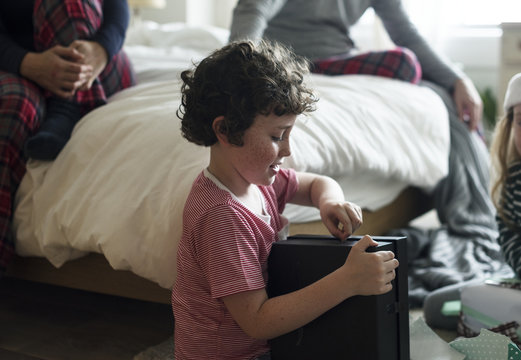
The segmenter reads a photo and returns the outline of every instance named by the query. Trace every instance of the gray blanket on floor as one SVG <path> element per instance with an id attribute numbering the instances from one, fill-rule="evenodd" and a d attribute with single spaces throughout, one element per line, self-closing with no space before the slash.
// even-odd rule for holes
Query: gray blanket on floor
<path id="1" fill-rule="evenodd" d="M 404 235 L 408 237 L 409 281 L 410 306 L 420 306 L 428 293 L 444 286 L 468 280 L 493 276 L 513 276 L 511 269 L 505 264 L 496 240 L 498 235 L 495 219 L 495 210 L 489 195 L 489 155 L 482 139 L 475 133 L 471 133 L 457 117 L 452 101 L 446 92 L 430 83 L 425 84 L 441 96 L 447 106 L 449 113 L 451 150 L 449 156 L 449 175 L 439 183 L 433 193 L 434 206 L 442 227 L 430 230 L 411 228 L 392 230 L 389 235 Z"/>

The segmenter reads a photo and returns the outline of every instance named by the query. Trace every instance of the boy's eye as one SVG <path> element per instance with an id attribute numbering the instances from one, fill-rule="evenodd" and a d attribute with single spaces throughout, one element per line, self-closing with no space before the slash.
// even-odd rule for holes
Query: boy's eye
<path id="1" fill-rule="evenodd" d="M 278 141 L 279 142 L 284 140 L 284 134 L 279 137 L 275 136 L 272 136 L 272 140 L 274 141 Z"/>

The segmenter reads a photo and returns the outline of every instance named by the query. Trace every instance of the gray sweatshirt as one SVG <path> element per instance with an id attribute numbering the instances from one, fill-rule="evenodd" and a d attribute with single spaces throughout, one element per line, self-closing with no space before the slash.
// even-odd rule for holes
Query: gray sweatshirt
<path id="1" fill-rule="evenodd" d="M 351 52 L 356 46 L 349 34 L 350 27 L 355 24 L 369 7 L 373 8 L 376 14 L 380 17 L 389 36 L 396 45 L 408 48 L 415 53 L 422 67 L 423 78 L 450 90 L 457 79 L 465 76 L 458 69 L 441 59 L 427 43 L 410 20 L 402 5 L 401 0 L 239 0 L 234 10 L 230 36 L 230 41 L 248 39 L 254 40 L 262 37 L 280 42 L 289 46 L 298 54 L 312 60 L 316 60 Z"/>

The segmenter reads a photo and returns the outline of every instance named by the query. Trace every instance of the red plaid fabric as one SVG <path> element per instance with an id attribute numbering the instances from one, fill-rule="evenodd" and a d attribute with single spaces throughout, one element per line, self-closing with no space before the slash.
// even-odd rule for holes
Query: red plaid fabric
<path id="1" fill-rule="evenodd" d="M 55 45 L 67 46 L 77 39 L 89 39 L 98 31 L 103 19 L 102 10 L 103 0 L 36 0 L 33 19 L 35 31 L 35 48 L 40 51 L 47 49 Z M 118 91 L 135 84 L 135 77 L 129 60 L 124 52 L 120 51 L 111 60 L 89 90 L 79 91 L 75 94 L 75 101 L 80 104 L 82 115 L 95 108 L 106 103 L 108 97 Z"/>
<path id="2" fill-rule="evenodd" d="M 356 74 L 364 74 L 388 77 L 398 79 L 416 84 L 421 80 L 422 73 L 420 64 L 414 53 L 410 49 L 400 47 L 391 50 L 366 52 L 355 56 L 338 56 L 326 59 L 315 61 L 312 67 L 312 72 L 329 75 Z"/>
<path id="3" fill-rule="evenodd" d="M 45 101 L 41 89 L 31 82 L 11 73 L 0 71 L 0 197 L 0 275 L 4 272 L 14 252 L 14 242 L 11 229 L 13 203 L 15 192 L 25 173 L 25 166 L 26 160 L 22 151 L 25 141 L 38 128 L 45 109 Z"/>
<path id="4" fill-rule="evenodd" d="M 515 321 L 503 323 L 495 327 L 488 328 L 490 331 L 504 335 L 510 338 L 512 342 L 518 346 L 521 346 L 521 341 L 517 334 L 517 329 L 520 325 Z M 463 318 L 464 316 L 461 312 L 458 321 L 457 330 L 457 334 L 466 338 L 475 337 L 479 335 L 479 333 L 474 331 L 465 324 Z"/>
<path id="5" fill-rule="evenodd" d="M 0 223 L 0 276 L 4 273 L 14 253 L 14 241 L 11 227 L 14 195 L 26 171 L 26 158 L 23 152 L 25 141 L 36 132 L 45 114 L 45 99 L 49 95 L 35 84 L 16 75 L 0 71 Z M 98 30 L 102 20 L 102 0 L 36 0 L 33 17 L 35 28 L 35 47 L 41 51 L 58 44 L 66 46 L 76 39 L 88 39 Z M 82 113 L 86 113 L 96 107 L 106 103 L 108 97 L 117 92 L 134 84 L 134 74 L 129 60 L 124 52 L 120 51 L 111 60 L 89 90 L 78 92 L 75 99 L 81 106 Z"/>

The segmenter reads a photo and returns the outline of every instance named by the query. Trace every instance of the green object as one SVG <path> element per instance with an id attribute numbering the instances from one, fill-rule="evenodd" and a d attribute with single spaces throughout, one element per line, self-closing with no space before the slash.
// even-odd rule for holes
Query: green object
<path id="1" fill-rule="evenodd" d="M 496 123 L 496 119 L 497 103 L 496 97 L 491 88 L 485 88 L 481 93 L 480 91 L 480 96 L 482 100 L 483 106 L 483 119 L 485 124 L 487 125 L 488 129 L 494 129 Z"/>
<path id="2" fill-rule="evenodd" d="M 441 313 L 446 316 L 459 316 L 459 315 L 461 308 L 461 301 L 457 300 L 453 301 L 448 301 L 444 303 L 442 309 L 441 308 Z"/>
<path id="3" fill-rule="evenodd" d="M 482 329 L 480 333 L 477 337 L 467 338 L 459 338 L 449 343 L 450 346 L 466 356 L 465 360 L 521 360 L 521 352 L 517 346 L 507 336 Z"/>
<path id="4" fill-rule="evenodd" d="M 508 359 L 517 360 L 521 360 L 521 352 L 519 348 L 514 344 L 510 343 L 508 347 Z"/>
<path id="5" fill-rule="evenodd" d="M 478 321 L 482 324 L 487 326 L 490 328 L 495 327 L 500 325 L 502 324 L 498 321 L 472 308 L 464 305 L 462 308 L 462 310 L 464 314 L 473 318 Z"/>

